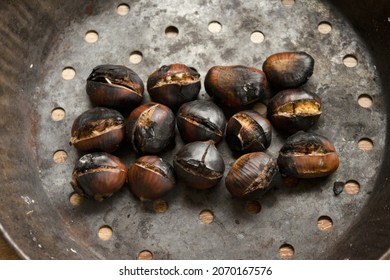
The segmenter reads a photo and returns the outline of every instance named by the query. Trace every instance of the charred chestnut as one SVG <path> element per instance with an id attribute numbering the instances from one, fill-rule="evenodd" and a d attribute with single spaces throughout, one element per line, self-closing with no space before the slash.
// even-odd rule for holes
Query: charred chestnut
<path id="1" fill-rule="evenodd" d="M 215 66 L 210 69 L 209 70 L 205 78 L 205 88 L 208 94 L 216 99 L 220 103 L 229 107 L 240 107 L 257 101 L 264 93 L 266 86 L 266 79 L 263 71 L 252 67 L 248 67 L 239 65 L 233 66 Z"/>
<path id="2" fill-rule="evenodd" d="M 177 115 L 177 127 L 184 142 L 188 143 L 188 142 L 212 140 L 216 143 L 220 142 L 224 136 L 226 121 L 225 117 L 221 109 L 211 101 L 201 100 L 196 100 L 183 104 L 179 109 Z"/>
<path id="3" fill-rule="evenodd" d="M 263 70 L 271 84 L 280 89 L 292 88 L 296 88 L 306 83 L 309 78 L 313 73 L 314 65 L 314 59 L 310 55 L 305 52 L 283 52 L 274 54 L 268 57 L 263 64 Z"/>
<path id="4" fill-rule="evenodd" d="M 112 109 L 97 107 L 86 111 L 77 117 L 74 121 L 71 130 L 71 135 L 70 144 L 74 146 L 77 149 L 84 152 L 91 151 L 97 151 L 112 152 L 117 149 L 124 138 L 125 134 L 125 121 L 123 116 L 117 111 Z"/>
<path id="5" fill-rule="evenodd" d="M 163 104 L 175 110 L 185 103 L 195 99 L 200 91 L 201 86 L 200 79 L 200 75 L 196 69 L 182 64 L 173 64 L 169 65 L 164 65 L 152 73 L 147 80 L 147 88 L 152 101 Z"/>
<path id="6" fill-rule="evenodd" d="M 137 153 L 148 154 L 157 154 L 163 151 L 173 143 L 175 135 L 175 117 L 172 111 L 167 106 L 157 103 L 152 102 L 142 105 L 133 110 L 127 120 L 126 131 L 127 138 L 130 142 Z"/>
<path id="7" fill-rule="evenodd" d="M 255 192 L 263 193 L 264 192 L 273 186 L 275 176 L 278 172 L 278 167 L 276 161 L 269 155 L 263 152 L 255 152 L 253 153 L 249 153 L 242 156 L 235 161 L 225 180 L 225 183 L 228 190 L 234 197 L 243 198 Z"/>
<path id="8" fill-rule="evenodd" d="M 267 119 L 256 112 L 251 110 L 247 110 L 236 113 L 229 120 L 227 125 L 226 136 L 226 140 L 230 148 L 235 151 L 240 152 L 257 152 L 266 150 L 270 146 L 272 135 L 272 128 L 270 123 Z"/>
<path id="9" fill-rule="evenodd" d="M 174 171 L 171 165 L 158 156 L 144 156 L 137 159 L 130 167 L 128 173 L 128 182 L 131 192 L 142 201 L 149 200 L 154 200 L 161 197 L 169 191 L 174 188 L 176 184 L 175 179 Z"/>
<path id="10" fill-rule="evenodd" d="M 225 169 L 224 161 L 222 157 L 215 146 L 213 141 L 210 140 L 205 142 L 199 141 L 190 143 L 183 146 L 176 154 L 174 158 L 173 164 L 177 175 L 184 183 L 187 186 L 198 189 L 206 189 L 215 186 L 222 179 Z"/>
<path id="11" fill-rule="evenodd" d="M 336 171 L 339 165 L 339 158 L 332 142 L 325 137 L 317 134 L 300 131 L 288 138 L 280 151 L 279 156 L 277 161 L 282 175 L 295 177 L 298 178 L 313 178 L 326 176 Z"/>
<path id="12" fill-rule="evenodd" d="M 90 197 L 100 201 L 111 196 L 111 195 L 119 190 L 125 183 L 127 175 L 127 166 L 118 158 L 105 152 L 97 152 L 83 155 L 76 164 L 73 171 L 72 176 L 71 184 L 74 190 L 79 194 L 86 197 Z"/>
<path id="13" fill-rule="evenodd" d="M 133 70 L 121 65 L 108 65 L 100 65 L 94 68 L 92 72 L 87 79 L 86 90 L 90 99 L 95 106 L 112 107 L 127 107 L 139 104 L 143 98 L 144 86 L 140 77 Z"/>

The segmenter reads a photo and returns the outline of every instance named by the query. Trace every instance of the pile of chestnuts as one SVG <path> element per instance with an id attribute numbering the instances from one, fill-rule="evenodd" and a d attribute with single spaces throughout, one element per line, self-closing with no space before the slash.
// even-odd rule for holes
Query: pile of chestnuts
<path id="1" fill-rule="evenodd" d="M 163 196 L 181 182 L 186 187 L 202 190 L 214 187 L 224 180 L 225 162 L 217 147 L 224 140 L 236 159 L 228 171 L 224 181 L 227 191 L 235 198 L 247 198 L 254 194 L 262 194 L 272 187 L 279 175 L 289 178 L 313 178 L 326 176 L 336 171 L 339 165 L 339 158 L 332 142 L 324 136 L 309 131 L 321 116 L 321 98 L 317 94 L 305 91 L 302 87 L 313 73 L 314 59 L 306 52 L 287 52 L 273 54 L 266 59 L 261 69 L 239 65 L 210 67 L 203 82 L 210 100 L 201 100 L 197 98 L 201 88 L 200 74 L 195 68 L 182 64 L 163 65 L 148 77 L 146 85 L 149 96 L 144 95 L 144 83 L 134 71 L 122 65 L 102 65 L 95 67 L 87 79 L 86 86 L 87 95 L 95 107 L 84 112 L 75 119 L 71 129 L 70 143 L 83 155 L 75 165 L 70 184 L 78 194 L 100 201 L 109 197 L 127 184 L 131 193 L 142 201 L 154 200 Z M 288 136 L 276 160 L 266 153 L 271 144 L 273 128 L 279 130 Z M 127 142 L 128 150 L 137 154 L 137 159 L 128 166 L 118 156 L 112 155 L 123 142 Z M 267 101 L 267 117 L 248 109 L 247 105 L 264 99 L 268 90 L 276 93 Z M 173 156 L 172 162 L 167 161 L 160 156 L 176 147 L 175 139 L 177 132 L 184 143 Z M 123 116 L 119 111 L 124 108 L 133 108 L 127 117 Z"/>

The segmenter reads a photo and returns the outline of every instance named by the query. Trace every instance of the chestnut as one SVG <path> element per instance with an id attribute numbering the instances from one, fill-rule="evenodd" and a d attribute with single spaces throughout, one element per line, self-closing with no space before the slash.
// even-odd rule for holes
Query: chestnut
<path id="1" fill-rule="evenodd" d="M 339 158 L 332 142 L 327 138 L 318 134 L 300 131 L 295 134 L 287 138 L 279 153 L 277 161 L 282 175 L 287 176 L 291 176 L 297 178 L 314 178 L 326 176 L 336 171 L 339 165 Z"/>
<path id="2" fill-rule="evenodd" d="M 118 148 L 125 136 L 125 119 L 117 110 L 100 107 L 95 107 L 84 112 L 74 120 L 71 130 L 70 144 L 74 146 L 77 149 L 84 152 L 95 151 L 113 152 Z"/>
<path id="3" fill-rule="evenodd" d="M 148 154 L 157 154 L 164 151 L 169 146 L 173 143 L 175 136 L 175 117 L 171 109 L 164 105 L 157 103 L 151 102 L 142 105 L 133 110 L 127 120 L 126 127 L 126 134 L 127 138 L 137 153 Z"/>
<path id="4" fill-rule="evenodd" d="M 95 153 L 90 153 L 83 156 L 79 159 L 74 168 L 72 175 L 71 186 L 73 187 L 74 191 L 83 196 L 92 198 L 98 201 L 104 200 L 120 189 L 125 183 L 127 176 L 127 167 L 119 158 L 110 154 L 103 152 L 93 152 Z"/>
<path id="5" fill-rule="evenodd" d="M 314 65 L 314 60 L 312 56 L 305 52 L 282 52 L 280 53 L 273 54 L 267 58 L 263 64 L 263 70 L 265 73 L 267 78 L 272 85 L 279 89 L 296 88 L 306 83 L 309 78 L 313 73 Z"/>
<path id="6" fill-rule="evenodd" d="M 220 142 L 224 136 L 226 121 L 223 111 L 215 104 L 213 102 L 205 100 L 196 100 L 183 104 L 179 109 L 177 115 L 177 127 L 184 142 L 188 143 L 188 142 L 212 140 L 216 143 Z"/>
<path id="7" fill-rule="evenodd" d="M 110 107 L 116 108 L 134 106 L 140 103 L 143 98 L 144 87 L 143 82 L 139 76 L 132 70 L 122 65 L 115 65 L 108 64 L 104 65 L 100 65 L 94 68 L 92 72 L 87 79 L 86 87 L 86 91 L 92 103 L 97 106 Z"/>
<path id="8" fill-rule="evenodd" d="M 224 161 L 214 144 L 214 140 L 204 141 L 205 142 L 199 141 L 193 142 L 185 145 L 178 151 L 174 157 L 173 163 L 175 171 L 179 179 L 183 181 L 186 186 L 197 189 L 205 189 L 210 188 L 218 184 L 218 182 L 222 179 L 225 169 Z"/>
<path id="9" fill-rule="evenodd" d="M 290 133 L 294 133 L 300 130 L 306 130 L 313 126 L 318 120 L 321 114 L 321 99 L 317 94 L 298 89 L 289 89 L 277 93 L 270 101 L 268 107 L 268 115 L 270 120 L 275 127 Z"/>
<path id="10" fill-rule="evenodd" d="M 251 194 L 257 193 L 262 194 L 273 186 L 275 181 L 276 176 L 278 173 L 278 167 L 276 161 L 269 155 L 263 152 L 253 152 L 241 156 L 234 162 L 225 180 L 226 187 L 233 197 L 242 198 L 248 197 Z"/>
<path id="11" fill-rule="evenodd" d="M 131 192 L 142 201 L 153 200 L 161 197 L 176 186 L 174 171 L 171 165 L 158 156 L 142 156 L 135 161 L 130 167 L 128 173 L 128 182 Z"/>
<path id="12" fill-rule="evenodd" d="M 263 71 L 255 68 L 238 65 L 232 66 L 214 66 L 207 72 L 204 83 L 205 84 L 205 88 L 208 94 L 216 99 L 220 103 L 229 107 L 240 107 L 255 102 L 261 98 L 266 88 L 266 78 Z"/>
<path id="13" fill-rule="evenodd" d="M 249 152 L 254 152 L 265 151 L 269 147 L 271 143 L 272 133 L 272 127 L 269 121 L 264 117 L 255 111 L 251 110 L 247 110 L 236 113 L 229 120 L 227 125 L 226 134 L 226 140 L 230 148 L 234 151 L 246 153 Z"/>
<path id="14" fill-rule="evenodd" d="M 147 89 L 152 100 L 152 101 L 163 104 L 174 110 L 176 110 L 183 104 L 196 98 L 201 88 L 200 75 L 196 69 L 182 64 L 173 64 L 169 65 L 163 65 L 152 73 L 147 80 Z"/>

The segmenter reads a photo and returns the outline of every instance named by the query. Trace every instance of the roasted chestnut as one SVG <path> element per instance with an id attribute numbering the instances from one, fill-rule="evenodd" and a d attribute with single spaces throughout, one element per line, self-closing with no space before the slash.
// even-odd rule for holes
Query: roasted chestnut
<path id="1" fill-rule="evenodd" d="M 183 104 L 179 109 L 177 115 L 177 127 L 184 142 L 188 143 L 188 142 L 212 140 L 216 143 L 220 142 L 224 136 L 226 121 L 224 114 L 220 108 L 211 101 L 201 100 L 196 100 Z"/>
<path id="2" fill-rule="evenodd" d="M 260 99 L 264 92 L 266 87 L 266 78 L 263 71 L 252 67 L 248 67 L 239 65 L 233 66 L 215 66 L 209 69 L 204 82 L 207 93 L 215 98 L 220 103 L 229 107 L 240 107 L 254 102 Z"/>
<path id="3" fill-rule="evenodd" d="M 143 98 L 144 86 L 140 77 L 132 70 L 122 65 L 112 65 L 108 64 L 106 65 L 100 65 L 94 68 L 92 72 L 87 79 L 86 91 L 93 104 L 97 106 L 110 107 L 130 107 L 139 104 Z"/>
<path id="4" fill-rule="evenodd" d="M 182 64 L 173 64 L 169 65 L 163 65 L 152 73 L 147 80 L 147 88 L 152 101 L 163 104 L 175 110 L 185 103 L 195 99 L 200 91 L 201 86 L 200 79 L 200 75 L 196 69 Z"/>
<path id="5" fill-rule="evenodd" d="M 125 164 L 121 162 L 121 160 L 115 156 L 102 152 L 96 152 L 88 154 L 81 157 L 76 164 L 73 171 L 72 176 L 71 184 L 75 192 L 83 196 L 93 198 L 99 201 L 109 197 L 123 186 L 127 177 L 127 168 Z"/>
<path id="6" fill-rule="evenodd" d="M 283 52 L 274 54 L 268 57 L 263 64 L 263 70 L 265 73 L 267 78 L 272 85 L 279 89 L 296 88 L 306 83 L 309 78 L 313 73 L 314 65 L 314 60 L 312 56 L 305 52 Z"/>
<path id="7" fill-rule="evenodd" d="M 326 176 L 336 171 L 339 165 L 339 158 L 332 142 L 325 137 L 314 133 L 300 131 L 288 138 L 281 149 L 277 160 L 281 174 L 286 176 L 290 176 L 298 178 L 313 178 Z"/>
<path id="8" fill-rule="evenodd" d="M 137 159 L 130 167 L 128 173 L 128 182 L 131 192 L 142 201 L 150 200 L 154 200 L 161 197 L 169 191 L 174 188 L 176 184 L 175 179 L 174 171 L 171 165 L 158 156 L 144 156 Z"/>
<path id="9" fill-rule="evenodd" d="M 197 141 L 184 145 L 176 154 L 173 161 L 174 168 L 179 179 L 183 181 L 186 186 L 198 189 L 206 189 L 215 186 L 222 179 L 225 169 L 224 161 L 214 144 L 214 141 L 210 140 L 205 142 Z"/>
<path id="10" fill-rule="evenodd" d="M 137 153 L 146 154 L 157 154 L 163 151 L 174 142 L 175 135 L 175 117 L 171 109 L 164 105 L 152 102 L 141 105 L 133 110 L 127 120 L 126 131 L 127 138 L 130 142 Z"/>
<path id="11" fill-rule="evenodd" d="M 124 138 L 125 134 L 125 119 L 117 110 L 100 107 L 95 107 L 97 108 L 90 109 L 84 112 L 75 119 L 72 126 L 70 144 L 74 146 L 77 149 L 84 152 L 91 151 L 97 151 L 112 152 L 117 149 Z"/>
<path id="12" fill-rule="evenodd" d="M 258 113 L 254 111 L 250 110 L 246 110 L 237 113 L 232 116 L 229 120 L 227 125 L 226 134 L 226 140 L 230 148 L 234 151 L 247 153 L 248 152 L 255 152 L 264 151 L 270 146 L 272 135 L 272 127 L 269 121 Z"/>
<path id="13" fill-rule="evenodd" d="M 244 155 L 238 158 L 233 164 L 225 180 L 225 183 L 228 190 L 234 197 L 243 198 L 255 193 L 256 192 L 262 194 L 273 186 L 278 170 L 277 162 L 269 155 L 263 152 L 252 152 Z"/>

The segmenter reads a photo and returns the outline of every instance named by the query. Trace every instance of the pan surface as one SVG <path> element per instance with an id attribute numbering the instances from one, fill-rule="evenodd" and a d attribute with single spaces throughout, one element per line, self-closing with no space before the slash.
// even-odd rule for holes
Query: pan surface
<path id="1" fill-rule="evenodd" d="M 0 4 L 2 46 L 0 108 L 3 116 L 1 120 L 0 160 L 1 164 L 0 227 L 4 235 L 23 258 L 44 259 L 131 259 L 149 257 L 157 259 L 321 259 L 380 258 L 389 247 L 390 219 L 387 154 L 387 114 L 389 81 L 383 79 L 390 71 L 386 63 L 390 55 L 388 44 L 390 24 L 383 10 L 390 5 L 383 1 L 361 1 L 353 7 L 348 4 L 354 1 L 283 1 L 130 1 L 125 3 L 108 1 L 72 1 L 62 2 L 53 0 L 33 3 L 26 1 L 10 4 Z M 145 83 L 150 72 L 165 64 L 182 63 L 195 67 L 204 79 L 209 68 L 215 65 L 245 65 L 260 68 L 268 55 L 284 51 L 307 51 L 316 61 L 313 75 L 304 88 L 319 95 L 323 102 L 323 112 L 319 122 L 312 130 L 333 140 L 341 160 L 339 169 L 332 175 L 322 179 L 301 180 L 295 188 L 280 184 L 259 199 L 248 201 L 233 199 L 224 186 L 224 180 L 213 189 L 202 191 L 189 189 L 179 184 L 176 189 L 159 201 L 142 203 L 131 194 L 126 186 L 118 193 L 101 203 L 81 199 L 73 194 L 69 183 L 74 164 L 81 155 L 68 143 L 73 120 L 84 111 L 92 107 L 85 92 L 86 79 L 94 67 L 100 64 L 124 64 L 138 73 Z M 273 129 L 273 139 L 267 153 L 276 158 L 286 136 Z M 116 154 L 128 165 L 138 156 L 125 142 Z M 224 141 L 217 146 L 225 160 L 227 174 L 235 158 Z M 177 133 L 175 148 L 162 155 L 168 162 L 183 143 Z M 260 103 L 249 107 L 264 108 L 273 92 L 269 91 Z M 198 99 L 210 99 L 202 86 Z M 372 14 L 357 21 L 362 12 Z"/>

